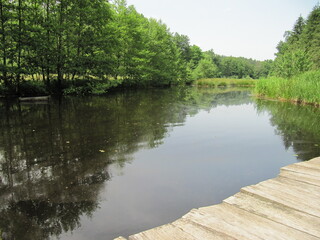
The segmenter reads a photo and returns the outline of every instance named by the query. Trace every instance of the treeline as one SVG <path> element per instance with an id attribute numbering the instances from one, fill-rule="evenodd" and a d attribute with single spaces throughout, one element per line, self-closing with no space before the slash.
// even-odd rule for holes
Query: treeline
<path id="1" fill-rule="evenodd" d="M 270 71 L 272 67 L 273 61 L 271 60 L 259 61 L 251 59 L 240 57 L 231 57 L 223 56 L 215 54 L 211 49 L 210 51 L 204 52 L 202 57 L 198 65 L 194 69 L 191 74 L 191 78 L 195 80 L 203 78 L 226 78 L 241 79 L 246 78 L 257 79 L 268 76 Z"/>
<path id="2" fill-rule="evenodd" d="M 256 85 L 256 90 L 258 94 L 272 98 L 278 98 L 299 103 L 305 103 L 320 106 L 320 86 L 319 82 L 320 76 L 320 6 L 316 5 L 306 19 L 300 16 L 297 20 L 292 30 L 285 33 L 285 40 L 280 42 L 278 45 L 278 51 L 269 78 L 259 81 Z"/>
<path id="3" fill-rule="evenodd" d="M 79 93 L 105 93 L 109 88 L 117 86 L 159 86 L 186 83 L 202 77 L 234 77 L 241 78 L 246 77 L 257 78 L 267 73 L 269 64 L 247 59 L 217 56 L 211 51 L 205 53 L 196 45 L 191 46 L 188 36 L 170 32 L 169 28 L 162 22 L 154 19 L 148 19 L 136 11 L 133 6 L 127 6 L 126 0 L 114 0 L 112 3 L 106 0 L 0 0 L 0 66 L 1 76 L 0 93 L 21 95 L 60 92 L 68 94 Z"/>
<path id="4" fill-rule="evenodd" d="M 320 6 L 317 4 L 306 19 L 301 16 L 299 17 L 294 25 L 292 30 L 285 33 L 285 40 L 280 42 L 277 47 L 278 50 L 272 72 L 272 75 L 287 78 L 312 70 L 320 70 Z"/>

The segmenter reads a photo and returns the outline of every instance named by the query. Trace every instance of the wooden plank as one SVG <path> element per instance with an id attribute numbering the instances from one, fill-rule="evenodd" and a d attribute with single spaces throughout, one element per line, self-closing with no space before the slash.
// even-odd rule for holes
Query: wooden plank
<path id="1" fill-rule="evenodd" d="M 269 219 L 276 222 L 280 223 L 304 232 L 308 233 L 313 236 L 320 237 L 320 218 L 301 212 L 284 205 L 271 201 L 267 199 L 258 198 L 244 193 L 237 193 L 237 194 L 223 201 L 228 204 L 230 204 L 250 212 Z"/>
<path id="2" fill-rule="evenodd" d="M 318 196 L 320 199 L 320 186 L 318 186 L 302 182 L 287 178 L 282 177 L 278 177 L 267 181 L 272 183 L 278 186 L 278 188 L 283 188 L 283 190 L 290 189 L 294 190 L 299 191 L 300 194 L 306 194 L 314 196 L 314 198 L 315 200 Z"/>
<path id="3" fill-rule="evenodd" d="M 299 188 L 299 183 L 298 181 L 297 186 L 293 186 L 280 181 L 275 180 L 277 179 L 272 179 L 260 183 L 255 186 L 259 187 L 263 187 L 270 188 L 274 190 L 279 191 L 282 193 L 286 193 L 289 196 L 297 197 L 301 199 L 300 195 L 302 195 L 304 200 L 312 200 L 312 202 L 316 202 L 315 199 L 320 196 L 320 193 L 316 191 L 320 188 L 319 187 L 314 185 L 303 183 L 301 184 L 305 184 L 311 186 L 309 187 L 309 191 L 300 187 Z M 317 202 L 315 206 L 320 206 Z M 315 187 L 313 189 L 312 185 L 313 186 Z"/>
<path id="4" fill-rule="evenodd" d="M 41 96 L 37 97 L 21 97 L 20 96 L 19 101 L 23 102 L 32 101 L 36 101 L 34 102 L 39 101 L 46 101 L 50 100 L 50 96 Z"/>
<path id="5" fill-rule="evenodd" d="M 320 186 L 320 181 L 319 177 L 315 176 L 307 175 L 303 173 L 295 172 L 290 170 L 282 169 L 279 176 L 289 178 L 298 181 L 314 185 L 319 186 Z"/>
<path id="6" fill-rule="evenodd" d="M 272 189 L 272 188 L 259 185 L 255 185 L 257 186 L 249 186 L 241 189 L 241 192 L 245 193 L 262 198 L 267 199 L 276 203 L 282 204 L 286 206 L 290 207 L 296 210 L 307 213 L 314 216 L 320 216 L 320 207 L 319 203 L 317 199 L 305 199 L 303 195 L 299 194 L 298 196 L 294 196 L 285 192 L 282 192 L 281 189 L 277 190 Z"/>
<path id="7" fill-rule="evenodd" d="M 305 166 L 310 168 L 314 168 L 320 170 L 320 161 L 306 161 L 304 162 L 296 163 L 296 165 Z"/>
<path id="8" fill-rule="evenodd" d="M 296 172 L 307 175 L 310 175 L 319 178 L 320 181 L 319 169 L 311 167 L 304 165 L 292 164 L 294 165 L 291 165 L 281 168 L 281 170 L 286 170 Z"/>
<path id="9" fill-rule="evenodd" d="M 320 239 L 320 205 L 318 200 L 320 197 L 320 157 L 306 162 L 293 164 L 282 168 L 280 174 L 277 178 L 265 181 L 255 185 L 242 188 L 241 192 L 225 200 L 222 204 L 193 210 L 183 217 L 172 223 L 137 234 L 129 237 L 129 240 L 149 240 L 194 239 L 233 240 L 237 239 L 242 240 L 256 240 L 260 239 L 285 240 L 299 240 L 297 239 L 311 240 Z M 126 240 L 123 238 L 119 238 L 115 240 Z"/>
<path id="10" fill-rule="evenodd" d="M 203 239 L 222 240 L 235 240 L 237 239 L 230 236 L 229 236 L 224 233 L 220 232 L 214 230 L 198 224 L 187 219 L 182 218 L 172 223 L 175 226 L 179 228 L 185 232 L 191 235 L 197 239 Z"/>
<path id="11" fill-rule="evenodd" d="M 315 163 L 320 164 L 320 157 L 315 157 L 317 158 L 314 158 L 308 161 L 302 162 L 305 163 L 306 162 L 311 163 Z"/>
<path id="12" fill-rule="evenodd" d="M 314 240 L 319 238 L 298 230 L 275 222 L 260 216 L 228 204 L 223 203 L 221 204 L 200 209 L 189 213 L 184 218 L 220 232 L 223 232 L 237 239 L 245 239 L 256 240 L 265 239 L 282 240 L 286 239 L 295 240 Z"/>
<path id="13" fill-rule="evenodd" d="M 167 224 L 141 233 L 139 233 L 129 237 L 129 240 L 169 240 L 173 239 L 180 240 L 195 240 L 196 238 L 189 234 L 183 231 L 179 228 L 171 224 Z"/>

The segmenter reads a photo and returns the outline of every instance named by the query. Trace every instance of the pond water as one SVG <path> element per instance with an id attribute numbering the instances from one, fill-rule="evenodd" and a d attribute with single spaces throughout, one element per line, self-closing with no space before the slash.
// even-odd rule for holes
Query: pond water
<path id="1" fill-rule="evenodd" d="M 126 236 L 176 220 L 193 208 L 216 204 L 239 191 L 241 187 L 275 177 L 282 166 L 320 156 L 320 109 L 309 106 L 299 106 L 287 103 L 254 99 L 248 89 L 200 89 L 182 88 L 141 90 L 112 93 L 104 97 L 68 98 L 52 100 L 50 104 L 19 104 L 15 102 L 0 102 L 0 232 L 10 239 L 41 240 L 46 239 L 79 240 L 110 240 L 118 236 Z"/>

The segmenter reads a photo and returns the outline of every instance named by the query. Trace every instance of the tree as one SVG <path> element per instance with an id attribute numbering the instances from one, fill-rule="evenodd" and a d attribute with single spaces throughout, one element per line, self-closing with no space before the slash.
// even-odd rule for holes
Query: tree
<path id="1" fill-rule="evenodd" d="M 310 58 L 312 62 L 312 68 L 315 69 L 319 69 L 320 67 L 320 5 L 317 5 L 310 14 L 306 22 L 305 31 L 303 32 L 303 36 L 302 36 L 306 51 L 309 56 L 310 54 Z"/>
<path id="2" fill-rule="evenodd" d="M 211 55 L 205 54 L 204 58 L 200 60 L 199 64 L 198 65 L 194 70 L 192 74 L 192 78 L 196 80 L 203 78 L 214 78 L 218 76 L 219 72 L 218 68 L 210 56 Z"/>

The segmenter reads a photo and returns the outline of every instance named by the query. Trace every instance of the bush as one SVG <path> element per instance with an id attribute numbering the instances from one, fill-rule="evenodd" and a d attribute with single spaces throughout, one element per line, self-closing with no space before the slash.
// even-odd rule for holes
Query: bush
<path id="1" fill-rule="evenodd" d="M 81 80 L 77 81 L 73 84 L 71 84 L 63 90 L 63 94 L 66 95 L 101 95 L 105 94 L 112 88 L 118 87 L 118 86 L 122 84 L 123 80 L 111 80 L 107 81 L 91 80 Z"/>
<path id="2" fill-rule="evenodd" d="M 22 81 L 20 85 L 20 95 L 23 96 L 40 96 L 47 95 L 49 94 L 44 85 L 43 82 L 33 81 Z"/>

